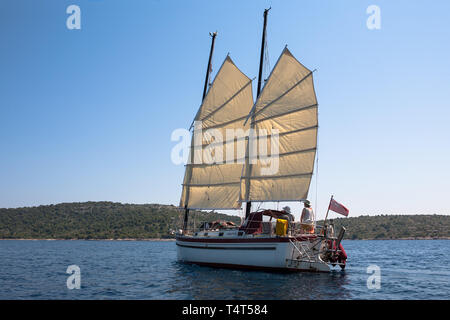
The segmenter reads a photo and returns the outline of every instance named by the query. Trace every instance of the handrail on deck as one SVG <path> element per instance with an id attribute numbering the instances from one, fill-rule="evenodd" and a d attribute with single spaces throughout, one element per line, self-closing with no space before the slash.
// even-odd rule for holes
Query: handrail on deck
<path id="1" fill-rule="evenodd" d="M 214 228 L 203 228 L 204 223 L 212 223 L 209 221 L 200 221 L 195 223 L 198 226 L 189 226 L 184 230 L 184 234 L 194 234 L 197 232 L 226 231 L 230 231 L 237 230 L 241 229 L 243 225 L 240 225 L 225 227 L 218 226 Z M 314 226 L 314 233 L 301 233 L 301 222 L 295 221 L 293 222 L 289 222 L 286 235 L 289 236 L 298 236 L 307 234 L 312 235 L 316 235 L 318 236 L 323 235 L 323 226 L 317 225 Z M 258 234 L 275 235 L 276 233 L 276 221 L 263 221 L 262 225 L 254 228 L 250 228 L 246 227 L 245 230 L 239 230 L 249 234 L 256 234 L 255 231 L 261 230 Z M 329 239 L 333 239 L 335 238 L 328 235 L 327 238 Z M 267 228 L 268 223 L 271 227 Z"/>

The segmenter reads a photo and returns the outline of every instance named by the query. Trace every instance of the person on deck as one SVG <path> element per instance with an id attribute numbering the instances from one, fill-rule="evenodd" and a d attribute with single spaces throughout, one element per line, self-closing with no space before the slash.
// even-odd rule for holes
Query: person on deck
<path id="1" fill-rule="evenodd" d="M 331 218 L 328 226 L 327 224 L 327 234 L 329 237 L 333 237 L 335 236 L 334 229 L 334 222 Z"/>
<path id="2" fill-rule="evenodd" d="M 287 221 L 292 222 L 296 219 L 295 218 L 291 213 L 291 210 L 289 206 L 284 206 L 282 211 L 284 214 L 285 215 L 281 216 L 283 219 L 289 220 Z"/>
<path id="3" fill-rule="evenodd" d="M 314 213 L 312 209 L 308 200 L 304 200 L 304 207 L 302 211 L 300 222 L 301 222 L 301 229 L 303 233 L 314 233 L 314 226 L 315 220 Z"/>

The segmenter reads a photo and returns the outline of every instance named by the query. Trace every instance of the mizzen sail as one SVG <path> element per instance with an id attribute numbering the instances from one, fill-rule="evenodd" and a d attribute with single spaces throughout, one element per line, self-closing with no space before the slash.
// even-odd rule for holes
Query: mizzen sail
<path id="1" fill-rule="evenodd" d="M 249 127 L 249 122 L 244 127 L 244 122 L 253 104 L 252 87 L 252 81 L 236 67 L 228 55 L 216 76 L 194 120 L 194 127 L 189 159 L 186 168 L 180 206 L 189 209 L 233 209 L 240 208 L 239 196 L 240 192 L 240 181 L 245 154 L 245 147 L 239 148 L 242 143 L 246 143 L 243 137 L 230 136 L 229 132 L 236 133 L 236 129 L 240 129 L 243 134 Z M 240 154 L 239 150 L 244 150 L 244 154 Z"/>
<path id="2" fill-rule="evenodd" d="M 313 171 L 317 142 L 318 116 L 317 100 L 314 89 L 312 72 L 295 59 L 289 50 L 285 48 L 267 81 L 252 110 L 250 121 L 256 139 L 250 145 L 249 160 L 246 164 L 241 183 L 241 201 L 296 201 L 306 199 Z M 278 136 L 278 157 L 272 154 L 269 161 L 268 157 L 261 157 L 261 144 L 270 151 L 274 144 L 276 136 Z M 267 170 L 268 167 L 274 165 L 273 161 L 278 161 L 275 171 Z"/>

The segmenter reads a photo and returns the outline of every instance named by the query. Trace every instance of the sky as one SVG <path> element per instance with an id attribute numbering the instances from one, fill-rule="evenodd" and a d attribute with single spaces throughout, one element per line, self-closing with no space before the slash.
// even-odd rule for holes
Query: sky
<path id="1" fill-rule="evenodd" d="M 239 68 L 250 78 L 257 77 L 264 8 L 272 7 L 268 16 L 267 37 L 269 60 L 272 68 L 286 43 L 294 56 L 310 69 L 317 69 L 314 78 L 319 107 L 318 167 L 312 181 L 309 197 L 318 217 L 324 217 L 331 194 L 350 209 L 350 216 L 385 214 L 450 214 L 450 44 L 449 1 L 310 0 L 298 1 L 251 1 L 45 0 L 1 0 L 0 5 L 0 207 L 16 207 L 87 201 L 110 201 L 126 203 L 157 203 L 178 205 L 185 166 L 171 163 L 171 150 L 176 144 L 170 137 L 174 130 L 189 127 L 200 105 L 210 44 L 209 32 L 218 31 L 213 60 L 213 77 L 228 53 Z M 81 29 L 68 29 L 66 9 L 71 5 L 79 6 L 81 13 Z M 369 29 L 367 8 L 372 4 L 380 7 L 380 29 Z M 299 216 L 300 203 L 289 204 Z"/>

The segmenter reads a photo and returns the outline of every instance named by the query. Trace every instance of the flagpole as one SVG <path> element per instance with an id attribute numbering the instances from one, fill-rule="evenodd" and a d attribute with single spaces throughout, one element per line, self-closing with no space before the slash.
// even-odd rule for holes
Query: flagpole
<path id="1" fill-rule="evenodd" d="M 330 208 L 331 201 L 333 200 L 333 195 L 332 195 L 330 200 L 328 208 L 324 222 L 324 227 L 326 230 L 326 224 L 327 218 Z"/>

